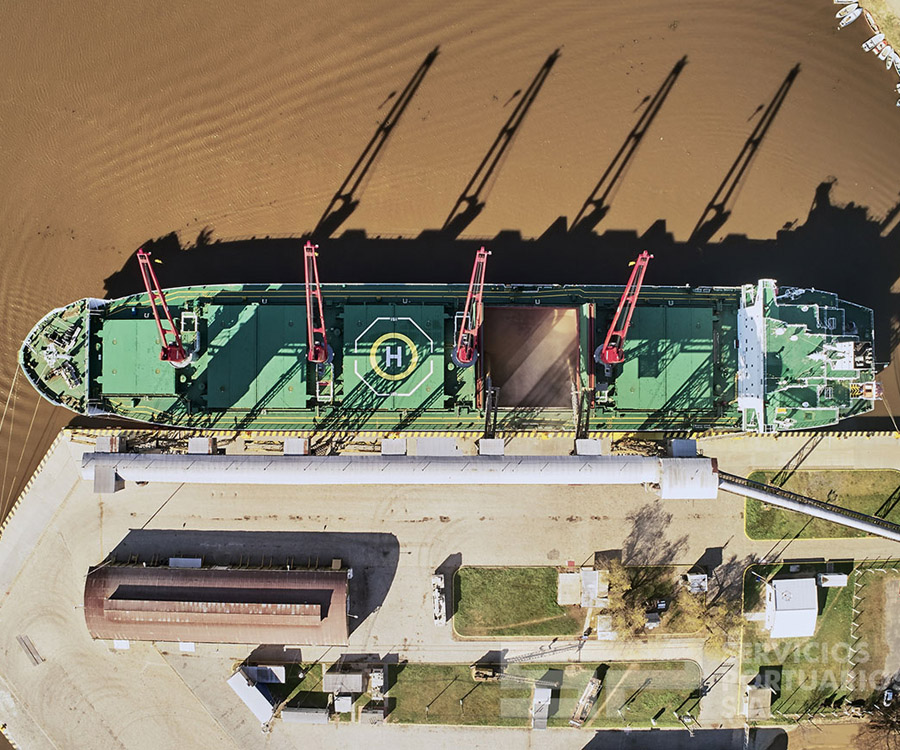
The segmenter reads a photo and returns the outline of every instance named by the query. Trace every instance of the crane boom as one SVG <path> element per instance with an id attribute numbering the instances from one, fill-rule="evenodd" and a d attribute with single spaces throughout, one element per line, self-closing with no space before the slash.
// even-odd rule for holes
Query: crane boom
<path id="1" fill-rule="evenodd" d="M 304 247 L 305 289 L 308 339 L 308 349 L 307 360 L 312 363 L 323 364 L 331 361 L 333 354 L 327 342 L 324 314 L 324 309 L 316 260 L 316 251 L 319 247 L 307 241 Z"/>
<path id="2" fill-rule="evenodd" d="M 619 364 L 624 362 L 624 344 L 649 261 L 654 256 L 643 250 L 637 258 L 613 319 L 602 346 L 595 356 L 597 362 L 606 365 Z"/>
<path id="3" fill-rule="evenodd" d="M 150 255 L 142 248 L 137 251 L 139 266 L 155 320 L 157 325 L 161 343 L 160 360 L 169 362 L 176 367 L 187 364 L 188 356 L 183 346 L 180 334 L 174 322 L 166 302 L 165 297 L 151 264 Z M 164 315 L 169 328 L 166 328 L 160 315 L 160 308 Z"/>
<path id="4" fill-rule="evenodd" d="M 477 253 L 469 285 L 465 306 L 460 324 L 456 343 L 451 354 L 452 361 L 458 366 L 463 368 L 472 366 L 475 362 L 477 342 L 483 318 L 483 293 L 485 278 L 486 259 L 490 253 L 482 246 Z"/>

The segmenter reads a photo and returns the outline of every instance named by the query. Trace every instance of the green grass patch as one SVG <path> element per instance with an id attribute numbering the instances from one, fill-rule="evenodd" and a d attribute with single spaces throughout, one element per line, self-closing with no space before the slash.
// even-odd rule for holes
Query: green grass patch
<path id="1" fill-rule="evenodd" d="M 744 622 L 743 629 L 741 664 L 742 684 L 749 684 L 759 673 L 762 666 L 781 671 L 772 702 L 773 720 L 780 714 L 797 715 L 821 706 L 826 700 L 847 696 L 851 691 L 844 687 L 849 667 L 848 663 L 853 585 L 851 576 L 849 585 L 841 588 L 819 588 L 819 612 L 814 636 L 807 638 L 788 638 L 770 639 L 762 621 Z M 787 566 L 770 565 L 766 566 L 751 566 L 745 576 L 745 612 L 765 612 L 764 584 L 753 573 L 769 580 L 788 572 Z M 795 575 L 824 572 L 824 566 L 803 565 Z M 853 564 L 834 564 L 834 573 L 850 573 Z"/>
<path id="2" fill-rule="evenodd" d="M 580 697 L 590 678 L 596 674 L 603 680 L 603 688 L 584 727 L 650 726 L 654 716 L 659 726 L 675 726 L 679 723 L 672 711 L 686 712 L 697 706 L 701 675 L 700 667 L 694 662 L 675 661 L 671 662 L 615 662 L 608 664 L 515 664 L 507 666 L 507 673 L 531 679 L 561 679 L 561 687 L 554 691 L 548 723 L 549 727 L 567 727 Z M 532 685 L 515 681 L 475 682 L 467 665 L 441 665 L 407 664 L 389 666 L 390 702 L 392 709 L 388 720 L 396 723 L 508 726 L 529 726 L 532 697 Z"/>
<path id="3" fill-rule="evenodd" d="M 463 636 L 485 637 L 534 636 L 559 636 L 580 634 L 582 626 L 582 615 L 579 607 L 562 607 L 557 604 L 557 569 L 550 567 L 498 568 L 480 567 L 462 567 L 456 574 L 454 591 L 458 593 L 457 610 L 453 618 L 453 624 L 457 633 Z"/>
<path id="4" fill-rule="evenodd" d="M 294 708 L 300 707 L 307 708 L 324 708 L 328 706 L 329 700 L 329 694 L 322 692 L 322 664 L 312 664 L 310 665 L 291 665 L 287 670 L 285 683 L 267 685 L 273 694 L 281 701 L 286 701 L 286 706 Z"/>
<path id="5" fill-rule="evenodd" d="M 389 695 L 391 710 L 387 719 L 392 722 L 415 724 L 451 724 L 505 726 L 527 726 L 531 696 L 531 686 L 515 683 L 474 682 L 468 665 L 447 665 L 408 664 L 404 665 L 388 665 Z"/>
<path id="6" fill-rule="evenodd" d="M 878 515 L 896 523 L 900 523 L 900 472 L 893 470 L 821 470 L 793 472 L 782 487 L 792 492 L 870 515 Z M 751 539 L 768 540 L 791 538 L 844 538 L 865 536 L 865 532 L 769 505 L 747 497 L 745 506 L 746 532 Z M 768 484 L 781 473 L 776 470 L 752 472 L 750 480 Z"/>
<path id="7" fill-rule="evenodd" d="M 631 726 L 649 726 L 653 718 L 658 726 L 681 726 L 674 712 L 683 715 L 689 711 L 696 719 L 699 711 L 699 693 L 702 677 L 699 665 L 691 661 L 672 661 L 668 662 L 633 662 L 611 663 L 604 677 L 604 685 L 599 697 L 595 714 L 584 726 L 606 727 Z M 574 709 L 574 702 L 568 714 Z"/>

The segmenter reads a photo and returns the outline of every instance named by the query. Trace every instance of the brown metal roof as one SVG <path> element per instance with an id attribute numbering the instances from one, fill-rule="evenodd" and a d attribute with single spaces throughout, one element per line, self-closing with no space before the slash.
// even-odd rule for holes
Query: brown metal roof
<path id="1" fill-rule="evenodd" d="M 254 644 L 315 645 L 345 645 L 347 641 L 347 573 L 342 571 L 198 569 L 118 565 L 90 568 L 85 585 L 84 608 L 86 624 L 93 638 L 104 639 Z"/>

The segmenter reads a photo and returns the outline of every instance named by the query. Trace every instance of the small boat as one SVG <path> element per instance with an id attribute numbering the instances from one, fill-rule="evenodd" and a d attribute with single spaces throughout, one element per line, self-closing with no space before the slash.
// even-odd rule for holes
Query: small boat
<path id="1" fill-rule="evenodd" d="M 864 16 L 873 34 L 878 34 L 880 30 L 877 23 L 872 15 L 869 11 L 864 9 Z"/>
<path id="2" fill-rule="evenodd" d="M 886 64 L 885 66 L 886 70 L 890 70 L 892 66 L 896 65 L 898 58 L 897 53 L 893 50 L 886 58 Z"/>
<path id="3" fill-rule="evenodd" d="M 857 6 L 855 10 L 850 13 L 842 18 L 841 19 L 839 24 L 839 28 L 844 28 L 850 24 L 858 18 L 862 13 L 861 9 Z"/>
<path id="4" fill-rule="evenodd" d="M 885 38 L 885 33 L 877 33 L 868 40 L 863 43 L 862 47 L 863 51 L 868 52 L 873 50 L 875 46 L 883 42 Z"/>
<path id="5" fill-rule="evenodd" d="M 882 61 L 891 56 L 893 52 L 893 48 L 889 45 L 885 45 L 881 50 L 878 55 L 878 59 Z"/>
<path id="6" fill-rule="evenodd" d="M 833 0 L 834 4 L 837 5 L 844 5 L 853 4 L 857 3 L 857 0 Z"/>
<path id="7" fill-rule="evenodd" d="M 853 2 L 842 7 L 836 14 L 835 17 L 838 18 L 843 18 L 847 16 L 855 11 L 859 9 L 857 2 Z"/>

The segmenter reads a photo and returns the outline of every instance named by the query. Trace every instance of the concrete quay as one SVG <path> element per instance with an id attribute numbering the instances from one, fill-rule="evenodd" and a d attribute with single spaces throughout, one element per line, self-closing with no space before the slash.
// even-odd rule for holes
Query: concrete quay
<path id="1" fill-rule="evenodd" d="M 354 622 L 348 650 L 423 662 L 469 662 L 491 649 L 508 648 L 510 655 L 538 649 L 543 642 L 454 641 L 450 628 L 435 628 L 431 615 L 430 574 L 443 565 L 552 565 L 591 560 L 596 550 L 646 547 L 671 552 L 668 562 L 692 564 L 710 547 L 722 547 L 724 560 L 739 566 L 769 553 L 773 543 L 748 540 L 743 531 L 743 500 L 721 492 L 717 500 L 661 500 L 641 486 L 491 486 L 487 487 L 257 486 L 169 484 L 128 485 L 115 495 L 95 495 L 91 484 L 80 478 L 81 455 L 89 447 L 62 433 L 0 536 L 0 707 L 9 737 L 23 748 L 176 748 L 188 743 L 195 748 L 289 748 L 303 742 L 329 748 L 361 743 L 369 747 L 450 747 L 575 748 L 599 746 L 586 731 L 548 730 L 538 737 L 526 730 L 505 729 L 335 725 L 318 727 L 278 724 L 268 737 L 224 682 L 235 664 L 248 656 L 252 647 L 198 645 L 195 654 L 180 653 L 177 644 L 132 643 L 128 651 L 116 651 L 88 636 L 81 608 L 85 573 L 115 550 L 120 559 L 152 560 L 153 555 L 201 554 L 224 559 L 253 554 L 275 560 L 339 556 L 368 575 L 367 588 L 350 604 Z M 698 441 L 703 455 L 716 457 L 722 470 L 744 476 L 755 468 L 779 468 L 793 461 L 804 468 L 900 468 L 900 439 L 894 436 L 813 438 L 805 435 L 785 437 L 712 437 Z M 646 641 L 588 641 L 581 651 L 547 657 L 554 660 L 693 658 L 708 675 L 721 660 L 706 654 L 699 639 L 651 640 Z M 743 746 L 744 736 L 737 710 L 739 668 L 734 667 L 703 701 L 703 727 L 735 727 L 734 734 L 718 736 L 709 747 Z M 898 556 L 899 546 L 881 538 L 795 540 L 786 557 L 869 558 Z M 652 747 L 645 735 L 607 732 L 602 747 Z M 335 650 L 304 649 L 303 659 L 337 659 Z M 16 639 L 28 636 L 41 659 L 36 665 Z M 679 735 L 666 731 L 666 747 L 679 747 Z M 549 440 L 528 450 L 557 449 Z"/>

